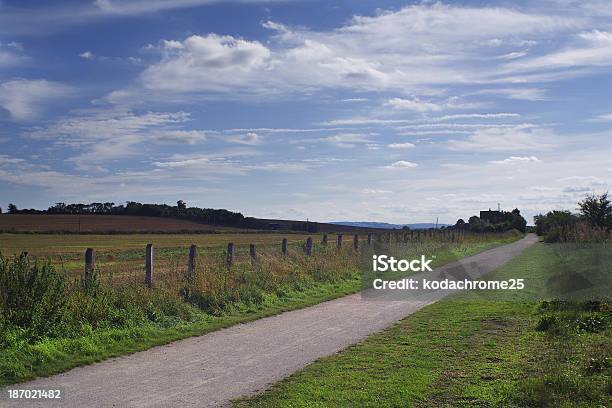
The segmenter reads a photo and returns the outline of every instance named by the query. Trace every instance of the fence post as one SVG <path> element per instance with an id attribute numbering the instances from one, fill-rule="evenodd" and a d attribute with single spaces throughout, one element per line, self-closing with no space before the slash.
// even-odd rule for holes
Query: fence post
<path id="1" fill-rule="evenodd" d="M 145 280 L 147 287 L 152 288 L 153 286 L 154 260 L 154 252 L 152 244 L 147 244 L 146 249 L 146 271 Z"/>
<path id="2" fill-rule="evenodd" d="M 249 250 L 250 252 L 250 257 L 254 260 L 256 260 L 257 256 L 256 253 L 256 249 L 255 244 L 250 244 Z"/>
<path id="3" fill-rule="evenodd" d="M 337 247 L 339 250 L 342 246 L 342 240 L 343 236 L 342 234 L 338 234 L 337 237 Z"/>
<path id="4" fill-rule="evenodd" d="M 326 234 L 324 234 L 322 238 L 322 243 L 323 245 L 327 245 L 328 243 L 328 235 Z"/>
<path id="5" fill-rule="evenodd" d="M 312 256 L 312 250 L 313 242 L 311 237 L 308 237 L 306 241 L 305 248 L 306 255 L 310 256 L 311 254 Z"/>
<path id="6" fill-rule="evenodd" d="M 287 255 L 288 251 L 288 241 L 285 237 L 284 239 L 283 237 L 281 247 L 281 251 L 283 255 Z"/>
<path id="7" fill-rule="evenodd" d="M 372 233 L 368 233 L 367 236 L 367 244 L 370 245 L 372 244 Z"/>
<path id="8" fill-rule="evenodd" d="M 355 250 L 357 251 L 359 247 L 359 238 L 358 234 L 355 234 L 353 239 L 353 243 L 354 249 Z"/>
<path id="9" fill-rule="evenodd" d="M 227 251 L 226 264 L 229 269 L 231 267 L 233 263 L 233 259 L 234 245 L 233 243 L 228 243 L 227 247 Z"/>
<path id="10" fill-rule="evenodd" d="M 94 270 L 95 259 L 94 254 L 94 249 L 92 248 L 87 248 L 85 252 L 85 267 L 84 274 L 85 272 L 85 277 L 90 277 Z"/>
<path id="11" fill-rule="evenodd" d="M 197 249 L 196 245 L 191 245 L 189 250 L 188 269 L 188 275 L 191 279 L 193 277 L 195 273 L 196 265 Z"/>

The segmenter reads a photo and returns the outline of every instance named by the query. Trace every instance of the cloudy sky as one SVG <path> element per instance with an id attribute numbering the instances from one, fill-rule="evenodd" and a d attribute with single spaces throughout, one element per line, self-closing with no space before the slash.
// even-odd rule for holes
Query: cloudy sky
<path id="1" fill-rule="evenodd" d="M 173 203 L 183 198 L 189 205 L 237 210 L 252 216 L 320 220 L 362 220 L 396 222 L 452 222 L 490 207 L 519 208 L 528 216 L 551 209 L 570 208 L 588 192 L 607 192 L 612 180 L 612 5 L 608 0 L 482 1 L 434 2 L 430 1 L 202 0 L 112 0 L 47 2 L 0 0 L 0 206 L 47 208 L 52 202 L 135 201 Z"/>

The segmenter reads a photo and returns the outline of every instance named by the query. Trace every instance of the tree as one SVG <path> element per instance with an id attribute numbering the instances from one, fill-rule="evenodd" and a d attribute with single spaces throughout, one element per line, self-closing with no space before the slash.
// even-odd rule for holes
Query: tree
<path id="1" fill-rule="evenodd" d="M 481 219 L 477 216 L 473 216 L 468 219 L 469 226 L 469 230 L 475 232 L 480 232 L 484 230 L 484 225 Z"/>
<path id="2" fill-rule="evenodd" d="M 18 211 L 18 209 L 16 205 L 12 203 L 11 202 L 8 206 L 8 213 L 11 214 L 16 214 Z"/>
<path id="3" fill-rule="evenodd" d="M 536 233 L 539 235 L 545 235 L 553 230 L 563 228 L 572 228 L 578 221 L 578 217 L 569 211 L 565 211 L 553 210 L 544 215 L 541 214 L 534 217 L 534 221 L 536 226 Z"/>
<path id="4" fill-rule="evenodd" d="M 2 208 L 0 206 L 0 214 L 2 214 Z"/>
<path id="5" fill-rule="evenodd" d="M 608 198 L 608 192 L 600 195 L 590 194 L 585 197 L 578 205 L 581 216 L 586 220 L 594 227 L 609 229 L 612 228 L 612 204 Z"/>
<path id="6" fill-rule="evenodd" d="M 184 210 L 188 207 L 186 207 L 186 203 L 182 200 L 178 200 L 177 203 L 177 209 L 180 210 Z"/>
<path id="7" fill-rule="evenodd" d="M 521 216 L 520 212 L 521 211 L 516 208 L 510 212 L 510 227 L 514 229 L 516 229 L 524 233 L 526 231 L 527 221 Z"/>

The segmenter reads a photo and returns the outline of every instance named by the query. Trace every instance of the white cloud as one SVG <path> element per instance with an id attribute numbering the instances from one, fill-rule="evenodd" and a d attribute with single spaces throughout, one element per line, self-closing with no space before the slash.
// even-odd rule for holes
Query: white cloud
<path id="1" fill-rule="evenodd" d="M 344 99 L 341 99 L 340 102 L 366 102 L 369 100 L 366 98 L 348 98 Z"/>
<path id="2" fill-rule="evenodd" d="M 270 56 L 270 51 L 258 41 L 249 41 L 228 36 L 220 36 L 213 33 L 206 36 L 193 35 L 182 41 L 163 41 L 160 46 L 163 57 L 160 62 L 149 67 L 142 73 L 141 79 L 145 87 L 150 90 L 187 92 L 196 91 L 222 91 L 249 86 L 255 86 L 257 77 L 253 73 L 265 68 Z"/>
<path id="3" fill-rule="evenodd" d="M 387 146 L 393 149 L 408 149 L 413 148 L 416 146 L 414 144 L 409 142 L 404 142 L 406 143 L 392 143 Z"/>
<path id="4" fill-rule="evenodd" d="M 505 59 L 482 64 L 482 57 L 492 53 L 491 46 L 482 44 L 492 38 L 511 42 L 522 36 L 554 38 L 561 32 L 574 30 L 582 24 L 580 20 L 569 17 L 543 15 L 504 8 L 484 7 L 458 7 L 437 3 L 408 6 L 396 11 L 382 11 L 373 16 L 355 16 L 344 26 L 328 31 L 314 31 L 302 28 L 291 28 L 276 22 L 264 22 L 264 27 L 273 31 L 272 40 L 266 43 L 224 35 L 193 35 L 185 39 L 161 41 L 159 48 L 161 59 L 143 71 L 139 81 L 145 90 L 185 93 L 209 93 L 274 95 L 298 92 L 308 94 L 326 88 L 342 88 L 357 91 L 374 91 L 393 90 L 405 93 L 421 90 L 427 86 L 443 86 L 450 83 L 461 84 L 505 81 L 499 74 L 500 64 L 506 64 Z M 392 105 L 422 112 L 439 111 L 443 106 L 460 108 L 462 104 L 455 101 L 441 103 L 398 98 L 390 100 Z M 478 21 L 479 30 L 474 29 L 474 21 Z M 139 93 L 138 88 L 126 92 Z"/>
<path id="5" fill-rule="evenodd" d="M 409 99 L 396 97 L 388 100 L 384 105 L 396 110 L 407 110 L 421 113 L 436 112 L 448 109 L 469 109 L 478 107 L 479 104 L 460 101 L 459 98 L 450 98 L 447 100 L 439 102 L 423 101 L 418 98 Z"/>
<path id="6" fill-rule="evenodd" d="M 389 190 L 374 189 L 366 188 L 362 190 L 362 193 L 370 195 L 393 194 L 393 191 Z"/>
<path id="7" fill-rule="evenodd" d="M 261 143 L 262 143 L 262 137 L 257 134 L 258 133 L 253 132 L 249 132 L 244 135 L 228 137 L 226 140 L 235 143 L 247 145 L 257 145 Z"/>
<path id="8" fill-rule="evenodd" d="M 529 163 L 540 162 L 540 161 L 537 157 L 533 156 L 511 156 L 503 160 L 494 161 L 490 161 L 490 163 L 495 164 L 510 164 L 525 163 Z"/>
<path id="9" fill-rule="evenodd" d="M 508 127 L 487 127 L 479 129 L 471 134 L 464 140 L 450 140 L 448 143 L 449 148 L 455 150 L 488 151 L 508 151 L 539 150 L 552 147 L 552 141 L 555 137 L 549 129 L 530 126 L 515 125 Z"/>
<path id="10" fill-rule="evenodd" d="M 612 33 L 604 31 L 592 30 L 593 31 L 581 33 L 578 37 L 577 44 L 560 51 L 556 51 L 545 55 L 513 62 L 506 65 L 505 70 L 517 72 L 523 71 L 548 70 L 570 68 L 584 66 L 591 66 L 595 67 L 612 65 Z"/>
<path id="11" fill-rule="evenodd" d="M 90 51 L 86 51 L 80 54 L 79 55 L 80 58 L 87 59 L 89 60 L 94 58 L 95 55 Z"/>
<path id="12" fill-rule="evenodd" d="M 222 155 L 205 154 L 182 155 L 174 155 L 167 160 L 154 162 L 153 165 L 159 168 L 171 170 L 176 174 L 196 175 L 204 173 L 208 174 L 227 175 L 239 175 L 244 176 L 252 172 L 257 171 L 293 173 L 300 173 L 306 171 L 315 165 L 313 163 L 295 162 L 249 162 L 239 159 L 241 152 L 234 154 L 231 152 L 226 152 L 225 157 Z"/>
<path id="13" fill-rule="evenodd" d="M 201 6 L 224 2 L 228 0 L 96 0 L 92 3 L 104 14 L 128 15 L 143 14 L 172 9 L 177 9 Z M 237 3 L 247 3 L 268 2 L 271 0 L 232 0 Z"/>
<path id="14" fill-rule="evenodd" d="M 0 154 L 0 166 L 9 165 L 19 164 L 24 162 L 24 160 L 19 158 L 15 158 Z"/>
<path id="15" fill-rule="evenodd" d="M 385 106 L 388 106 L 394 109 L 405 110 L 409 110 L 419 112 L 432 112 L 439 111 L 444 109 L 443 105 L 438 104 L 430 102 L 422 101 L 418 99 L 414 99 L 392 98 L 385 103 Z"/>
<path id="16" fill-rule="evenodd" d="M 599 115 L 593 119 L 592 120 L 592 121 L 597 122 L 612 122 L 612 113 L 607 113 L 609 114 L 603 114 Z"/>
<path id="17" fill-rule="evenodd" d="M 26 61 L 28 59 L 20 52 L 24 49 L 21 44 L 13 41 L 14 42 L 3 43 L 5 42 L 0 41 L 0 67 L 7 67 L 19 65 Z"/>
<path id="18" fill-rule="evenodd" d="M 331 136 L 315 140 L 315 141 L 326 142 L 334 145 L 338 147 L 355 147 L 356 144 L 365 144 L 372 143 L 368 135 L 359 133 L 342 133 Z"/>
<path id="19" fill-rule="evenodd" d="M 55 82 L 43 80 L 14 79 L 0 84 L 0 107 L 8 111 L 12 118 L 19 121 L 23 121 L 33 119 L 39 115 L 43 104 L 52 100 L 65 97 L 70 94 L 71 90 L 68 86 Z"/>
<path id="20" fill-rule="evenodd" d="M 493 89 L 485 89 L 474 93 L 474 95 L 499 95 L 511 99 L 533 101 L 540 101 L 547 100 L 546 91 L 542 89 L 534 88 L 497 88 Z"/>
<path id="21" fill-rule="evenodd" d="M 345 119 L 337 119 L 324 122 L 321 125 L 332 126 L 354 126 L 371 125 L 392 126 L 396 126 L 421 123 L 425 121 L 430 122 L 442 122 L 459 119 L 494 119 L 517 118 L 522 115 L 515 113 L 499 112 L 501 113 L 479 113 L 457 114 L 446 115 L 427 117 L 416 119 L 390 119 L 374 118 L 360 117 Z"/>
<path id="22" fill-rule="evenodd" d="M 409 169 L 414 168 L 418 166 L 418 164 L 413 162 L 407 161 L 397 161 L 387 166 L 386 167 L 386 168 L 391 169 Z"/>
<path id="23" fill-rule="evenodd" d="M 207 138 L 205 131 L 195 130 L 160 130 L 158 131 L 154 131 L 150 134 L 154 140 L 159 142 L 174 143 L 196 144 L 196 143 L 205 141 Z"/>
<path id="24" fill-rule="evenodd" d="M 194 144 L 205 140 L 206 136 L 203 131 L 195 130 L 186 130 L 181 128 L 190 120 L 190 114 L 183 112 L 148 112 L 139 114 L 129 111 L 116 111 L 103 109 L 78 112 L 68 117 L 60 119 L 45 127 L 37 128 L 27 134 L 29 138 L 49 140 L 54 144 L 65 149 L 70 148 L 78 150 L 79 154 L 68 159 L 80 169 L 86 170 L 90 169 L 103 170 L 98 164 L 122 158 L 136 156 L 147 151 L 146 140 L 158 143 L 179 143 Z"/>

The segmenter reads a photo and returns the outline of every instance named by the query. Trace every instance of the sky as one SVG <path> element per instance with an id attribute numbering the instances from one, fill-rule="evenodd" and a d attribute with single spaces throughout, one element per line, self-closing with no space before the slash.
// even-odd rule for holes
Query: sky
<path id="1" fill-rule="evenodd" d="M 574 209 L 585 194 L 608 192 L 612 175 L 612 3 L 606 0 L 480 1 L 284 0 L 174 0 L 18 1 L 0 0 L 0 207 L 14 203 L 20 208 L 46 208 L 56 202 L 133 201 L 174 204 L 179 198 L 191 206 L 231 209 L 249 216 L 291 219 L 380 221 L 398 223 L 429 222 L 453 223 L 487 208 L 520 209 L 531 224 L 533 215 L 553 209 Z"/>

